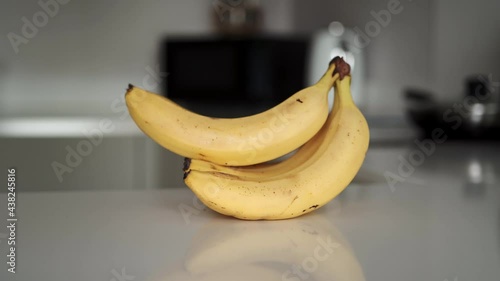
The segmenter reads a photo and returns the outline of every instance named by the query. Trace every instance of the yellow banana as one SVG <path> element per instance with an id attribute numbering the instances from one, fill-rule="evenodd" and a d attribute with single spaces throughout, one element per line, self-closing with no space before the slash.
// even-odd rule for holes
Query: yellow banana
<path id="1" fill-rule="evenodd" d="M 160 145 L 173 152 L 192 159 L 200 159 L 222 165 L 243 166 L 266 162 L 284 155 L 298 148 L 314 136 L 321 128 L 328 116 L 328 93 L 335 80 L 344 75 L 346 70 L 335 66 L 343 60 L 337 57 L 332 60 L 328 69 L 323 77 L 316 84 L 298 92 L 270 110 L 255 115 L 239 118 L 213 118 L 196 114 L 159 95 L 154 94 L 131 85 L 126 94 L 126 103 L 132 118 L 141 130 Z"/>
<path id="2" fill-rule="evenodd" d="M 338 123 L 338 118 L 334 119 L 339 108 L 338 95 L 334 94 L 334 104 L 331 112 L 325 124 L 332 124 L 327 126 L 323 126 L 317 134 L 302 146 L 289 158 L 283 161 L 271 163 L 262 163 L 243 167 L 233 166 L 226 166 L 213 163 L 204 160 L 194 159 L 185 159 L 184 169 L 187 173 L 189 169 L 206 172 L 219 172 L 231 175 L 237 176 L 242 179 L 261 179 L 264 175 L 267 180 L 273 177 L 282 177 L 288 174 L 291 174 L 306 161 L 310 160 L 313 153 L 319 148 L 325 137 L 327 131 L 336 130 Z"/>
<path id="3" fill-rule="evenodd" d="M 198 171 L 186 166 L 185 182 L 204 204 L 216 211 L 223 214 L 243 219 L 254 220 L 262 219 L 271 220 L 291 218 L 310 212 L 324 205 L 341 192 L 352 180 L 363 163 L 369 142 L 369 130 L 365 118 L 353 102 L 350 90 L 350 75 L 343 79 L 334 81 L 335 92 L 338 97 L 338 108 L 324 125 L 319 137 L 321 141 L 308 158 L 300 164 L 290 173 L 285 173 L 281 176 L 273 174 L 267 178 L 265 173 L 260 177 L 252 179 L 241 175 L 233 175 L 220 172 Z M 240 173 L 244 173 L 244 168 L 240 167 Z"/>

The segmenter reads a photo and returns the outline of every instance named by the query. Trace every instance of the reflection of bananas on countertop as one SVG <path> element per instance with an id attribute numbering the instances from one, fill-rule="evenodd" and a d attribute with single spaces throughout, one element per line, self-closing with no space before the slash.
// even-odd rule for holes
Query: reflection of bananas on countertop
<path id="1" fill-rule="evenodd" d="M 154 280 L 163 281 L 234 281 L 253 281 L 257 280 L 262 281 L 269 281 L 282 280 L 280 272 L 274 269 L 250 264 L 242 264 L 205 274 L 193 274 L 187 271 L 181 266 L 177 267 L 174 272 L 170 272 L 160 278 Z"/>
<path id="2" fill-rule="evenodd" d="M 265 281 L 278 280 L 338 280 L 361 281 L 365 280 L 361 267 L 348 243 L 325 216 L 319 213 L 295 219 L 272 222 L 266 221 L 251 222 L 245 221 L 232 221 L 219 217 L 215 218 L 200 229 L 192 240 L 189 251 L 186 255 L 183 269 L 178 268 L 178 272 L 183 273 L 170 274 L 168 280 L 257 280 Z"/>
<path id="3" fill-rule="evenodd" d="M 126 93 L 126 102 L 131 116 L 140 129 L 160 145 L 180 155 L 194 159 L 201 159 L 224 165 L 250 165 L 275 159 L 292 151 L 304 144 L 320 130 L 328 115 L 328 94 L 334 81 L 339 77 L 339 73 L 335 73 L 336 65 L 332 60 L 328 69 L 324 75 L 317 83 L 298 92 L 273 108 L 255 115 L 239 118 L 213 118 L 196 114 L 180 106 L 166 98 L 146 91 L 131 85 Z M 196 83 L 196 78 L 193 74 L 193 83 Z"/>

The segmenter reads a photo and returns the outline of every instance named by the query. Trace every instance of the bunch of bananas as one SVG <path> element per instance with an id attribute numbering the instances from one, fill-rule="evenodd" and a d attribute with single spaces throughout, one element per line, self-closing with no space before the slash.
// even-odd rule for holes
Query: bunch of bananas
<path id="1" fill-rule="evenodd" d="M 248 220 L 271 220 L 293 218 L 310 212 L 324 205 L 341 192 L 352 180 L 361 166 L 368 148 L 369 132 L 366 120 L 352 100 L 350 89 L 350 66 L 337 56 L 331 61 L 325 74 L 317 83 L 296 93 L 275 107 L 262 113 L 246 117 L 221 119 L 202 116 L 189 111 L 166 98 L 132 86 L 126 92 L 126 103 L 133 120 L 143 132 L 165 148 L 185 157 L 184 174 L 185 182 L 203 203 L 213 210 L 222 214 Z M 328 92 L 334 87 L 334 105 L 329 113 Z M 280 161 L 271 161 L 291 153 L 292 155 Z"/>

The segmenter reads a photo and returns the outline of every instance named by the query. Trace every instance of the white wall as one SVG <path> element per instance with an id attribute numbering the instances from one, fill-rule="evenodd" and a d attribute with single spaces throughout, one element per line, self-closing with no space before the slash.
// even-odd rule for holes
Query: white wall
<path id="1" fill-rule="evenodd" d="M 492 74 L 494 81 L 500 81 L 500 0 L 490 0 L 471 1 L 463 0 L 419 1 L 401 0 L 402 12 L 393 16 L 390 23 L 382 29 L 379 35 L 373 38 L 368 46 L 364 48 L 367 60 L 366 94 L 369 101 L 366 110 L 368 114 L 379 115 L 401 115 L 404 110 L 403 90 L 410 85 L 434 91 L 439 101 L 462 101 L 464 89 L 464 80 L 467 76 L 479 73 Z M 377 12 L 385 8 L 391 0 L 364 0 L 342 1 L 311 0 L 307 1 L 295 1 L 294 29 L 304 32 L 311 32 L 319 28 L 325 28 L 332 21 L 340 21 L 350 28 L 358 27 L 363 29 L 367 23 L 373 20 L 372 11 Z"/>
<path id="2" fill-rule="evenodd" d="M 436 91 L 440 93 L 440 98 L 444 100 L 461 100 L 464 89 L 464 78 L 470 75 L 481 74 L 493 74 L 493 81 L 500 81 L 500 1 L 494 0 L 469 1 L 464 0 L 443 0 L 433 2 L 434 17 L 432 37 L 432 69 L 434 70 L 432 79 Z"/>
<path id="3" fill-rule="evenodd" d="M 431 12 L 429 0 L 415 1 L 400 0 L 401 13 L 393 14 L 386 27 L 382 27 L 379 34 L 371 38 L 369 43 L 362 50 L 366 59 L 366 70 L 365 93 L 367 101 L 365 110 L 368 114 L 379 115 L 403 115 L 404 103 L 402 96 L 403 89 L 408 86 L 427 86 L 429 79 Z M 313 0 L 311 1 L 296 1 L 294 17 L 295 29 L 302 32 L 312 32 L 320 28 L 326 28 L 331 21 L 339 21 L 349 28 L 358 28 L 363 31 L 368 23 L 375 20 L 371 12 L 377 13 L 386 9 L 390 0 L 371 0 L 335 1 Z"/>
<path id="4" fill-rule="evenodd" d="M 282 33 L 293 32 L 293 19 L 294 21 L 293 15 L 294 7 L 296 1 L 292 0 L 278 0 L 266 1 L 264 0 L 260 2 L 263 12 L 263 27 L 264 31 L 272 33 Z"/>
<path id="5" fill-rule="evenodd" d="M 153 1 L 89 1 L 73 0 L 65 5 L 61 5 L 58 13 L 26 44 L 19 47 L 19 53 L 15 54 L 6 36 L 2 36 L 0 48 L 0 61 L 4 66 L 0 101 L 5 115 L 9 114 L 57 114 L 92 114 L 109 112 L 111 102 L 114 98 L 123 96 L 126 85 L 130 82 L 140 85 L 143 77 L 147 74 L 145 66 L 155 66 L 156 53 L 159 38 L 166 33 L 195 33 L 209 31 L 208 19 L 209 1 Z M 22 20 L 23 15 L 31 19 L 34 13 L 42 9 L 35 1 L 7 1 L 0 11 L 0 34 L 4 35 L 11 31 L 21 35 Z"/>
<path id="6" fill-rule="evenodd" d="M 150 0 L 142 1 L 125 0 L 121 1 L 95 1 L 71 0 L 68 4 L 60 5 L 58 13 L 25 45 L 20 45 L 17 55 L 6 36 L 10 31 L 20 35 L 23 24 L 21 17 L 32 18 L 34 13 L 43 9 L 34 1 L 6 1 L 0 10 L 0 90 L 0 115 L 82 115 L 109 114 L 112 101 L 117 98 L 121 98 L 128 83 L 141 84 L 143 79 L 148 73 L 145 68 L 156 66 L 158 41 L 164 34 L 179 33 L 206 33 L 212 30 L 210 12 L 213 11 L 212 1 L 187 0 L 169 1 Z M 291 25 L 291 3 L 283 0 L 263 3 L 266 15 L 265 30 L 277 32 L 287 31 Z M 280 12 L 280 17 L 270 16 Z"/>
<path id="7" fill-rule="evenodd" d="M 130 82 L 140 85 L 147 74 L 146 67 L 155 67 L 158 38 L 167 33 L 206 33 L 212 30 L 209 11 L 213 11 L 212 0 L 198 0 L 92 1 L 72 0 L 67 4 L 61 5 L 57 14 L 25 45 L 19 46 L 19 53 L 15 54 L 6 36 L 10 31 L 21 35 L 22 17 L 32 18 L 34 13 L 42 9 L 35 1 L 6 1 L 0 11 L 0 115 L 86 115 L 109 114 L 112 101 L 123 96 L 124 87 Z M 500 18 L 496 15 L 500 8 L 500 2 L 494 0 L 468 1 L 464 0 L 418 1 L 400 0 L 404 11 L 393 16 L 389 25 L 383 28 L 364 50 L 367 57 L 366 97 L 369 101 L 367 109 L 369 114 L 402 115 L 403 107 L 402 91 L 406 86 L 418 86 L 436 90 L 440 99 L 458 99 L 462 93 L 464 76 L 476 73 L 492 73 L 494 77 L 500 77 L 500 37 Z M 324 0 L 295 1 L 289 0 L 261 1 L 264 12 L 264 30 L 272 32 L 312 32 L 334 20 L 342 22 L 349 27 L 363 27 L 375 18 L 369 13 L 386 9 L 390 0 L 356 0 L 344 2 Z"/>

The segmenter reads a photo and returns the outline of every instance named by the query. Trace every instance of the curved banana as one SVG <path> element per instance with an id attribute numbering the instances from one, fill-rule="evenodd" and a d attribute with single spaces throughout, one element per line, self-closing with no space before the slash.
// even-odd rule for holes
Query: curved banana
<path id="1" fill-rule="evenodd" d="M 336 130 L 338 126 L 338 118 L 334 119 L 339 107 L 338 95 L 334 93 L 334 105 L 330 114 L 325 124 L 331 124 L 327 126 L 323 126 L 319 132 L 312 138 L 297 150 L 295 153 L 285 160 L 278 162 L 271 163 L 267 162 L 243 167 L 233 166 L 226 166 L 213 163 L 203 160 L 186 158 L 184 165 L 184 173 L 189 172 L 189 170 L 193 170 L 207 172 L 218 172 L 236 176 L 242 179 L 251 180 L 256 180 L 264 178 L 269 179 L 276 177 L 282 177 L 288 174 L 292 174 L 305 162 L 310 160 L 311 156 L 318 148 L 324 140 L 326 131 Z"/>
<path id="2" fill-rule="evenodd" d="M 340 76 L 346 75 L 346 69 L 335 65 L 346 65 L 341 58 L 336 57 L 331 61 L 328 69 L 323 77 L 315 84 L 298 92 L 270 110 L 255 115 L 239 118 L 212 118 L 196 114 L 159 95 L 154 94 L 133 86 L 129 87 L 126 94 L 126 103 L 131 116 L 139 128 L 147 135 L 159 144 L 169 150 L 180 155 L 194 159 L 201 159 L 222 165 L 243 166 L 266 162 L 284 155 L 298 148 L 315 135 L 320 129 L 328 117 L 328 93 L 334 82 Z"/>
<path id="3" fill-rule="evenodd" d="M 240 176 L 217 172 L 210 172 L 198 171 L 187 167 L 185 175 L 185 182 L 203 203 L 213 210 L 223 214 L 236 217 L 241 219 L 254 220 L 262 219 L 271 220 L 291 218 L 310 212 L 324 205 L 341 192 L 352 180 L 362 165 L 369 143 L 369 130 L 365 118 L 353 102 L 350 91 L 350 75 L 334 82 L 335 92 L 338 96 L 338 108 L 333 117 L 328 119 L 320 133 L 321 142 L 308 159 L 294 169 L 292 173 L 286 173 L 282 176 L 271 175 L 268 179 L 265 174 L 258 178 L 250 179 Z"/>

